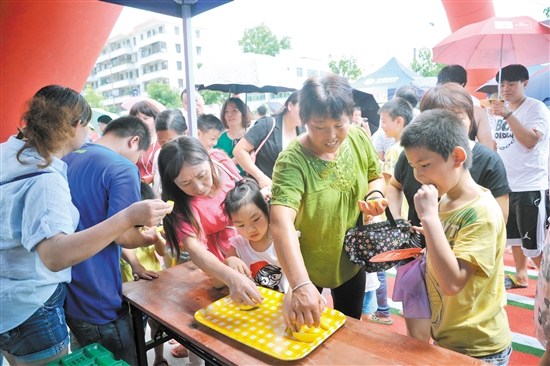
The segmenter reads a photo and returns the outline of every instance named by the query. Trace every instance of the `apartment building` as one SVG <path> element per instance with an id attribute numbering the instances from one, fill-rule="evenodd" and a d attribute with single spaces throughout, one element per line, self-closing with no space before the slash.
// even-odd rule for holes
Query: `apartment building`
<path id="1" fill-rule="evenodd" d="M 168 84 L 173 88 L 181 90 L 185 87 L 185 76 L 184 67 L 185 59 L 183 51 L 183 29 L 181 20 L 169 17 L 158 15 L 147 20 L 122 33 L 111 35 L 104 47 L 87 81 L 93 88 L 102 92 L 105 97 L 103 103 L 107 106 L 118 106 L 126 99 L 132 96 L 145 95 L 146 86 L 152 82 Z M 204 29 L 195 27 L 191 33 L 195 65 L 203 62 Z"/>

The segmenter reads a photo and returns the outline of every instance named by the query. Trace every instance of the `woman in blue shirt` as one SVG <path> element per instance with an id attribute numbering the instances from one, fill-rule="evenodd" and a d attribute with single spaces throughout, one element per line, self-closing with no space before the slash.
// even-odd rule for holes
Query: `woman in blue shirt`
<path id="1" fill-rule="evenodd" d="M 158 200 L 140 202 L 133 205 L 90 229 L 74 233 L 80 215 L 72 203 L 66 175 L 66 165 L 60 158 L 79 148 L 85 141 L 91 116 L 91 109 L 84 99 L 75 91 L 65 87 L 50 85 L 39 90 L 27 104 L 27 109 L 20 120 L 26 124 L 17 136 L 11 136 L 7 142 L 0 144 L 0 208 L 2 223 L 0 231 L 0 349 L 11 365 L 43 365 L 67 354 L 69 341 L 63 306 L 66 294 L 65 283 L 71 280 L 70 267 L 94 255 L 135 225 L 157 225 L 170 209 L 170 205 Z"/>

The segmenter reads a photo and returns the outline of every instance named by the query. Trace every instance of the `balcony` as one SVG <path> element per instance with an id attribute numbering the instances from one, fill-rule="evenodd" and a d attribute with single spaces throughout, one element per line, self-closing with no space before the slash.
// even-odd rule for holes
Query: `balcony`
<path id="1" fill-rule="evenodd" d="M 149 72 L 145 74 L 141 73 L 140 76 L 140 82 L 146 83 L 159 79 L 168 79 L 172 76 L 168 69 L 158 69 L 160 70 L 156 71 Z"/>

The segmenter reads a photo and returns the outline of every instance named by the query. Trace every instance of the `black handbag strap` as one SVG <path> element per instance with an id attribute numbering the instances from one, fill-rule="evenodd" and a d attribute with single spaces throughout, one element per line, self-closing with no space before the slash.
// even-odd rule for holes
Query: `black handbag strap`
<path id="1" fill-rule="evenodd" d="M 397 224 L 390 210 L 388 205 L 385 210 L 386 217 L 387 219 L 393 227 L 397 227 Z M 372 190 L 365 195 L 365 201 L 374 193 L 379 193 L 383 199 L 384 198 L 385 198 L 384 194 L 381 191 L 377 190 Z M 360 218 L 362 223 L 363 223 L 363 213 L 361 212 Z"/>
<path id="2" fill-rule="evenodd" d="M 5 180 L 0 182 L 0 186 L 17 181 L 29 178 L 40 175 L 45 174 L 50 172 L 46 171 L 39 171 L 37 172 L 29 173 Z"/>

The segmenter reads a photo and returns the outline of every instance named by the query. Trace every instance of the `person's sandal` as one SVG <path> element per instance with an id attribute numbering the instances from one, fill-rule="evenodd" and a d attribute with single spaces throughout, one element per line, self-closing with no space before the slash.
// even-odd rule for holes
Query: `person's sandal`
<path id="1" fill-rule="evenodd" d="M 389 318 L 389 320 L 383 320 L 375 314 L 372 314 L 372 318 L 369 322 L 377 324 L 389 325 L 393 324 L 393 319 Z"/>
<path id="2" fill-rule="evenodd" d="M 505 289 L 524 288 L 528 288 L 528 284 L 520 284 L 517 280 L 514 275 L 510 274 L 506 274 L 504 280 L 505 285 Z"/>
<path id="3" fill-rule="evenodd" d="M 165 358 L 159 358 L 154 361 L 153 366 L 170 366 L 168 362 Z"/>

